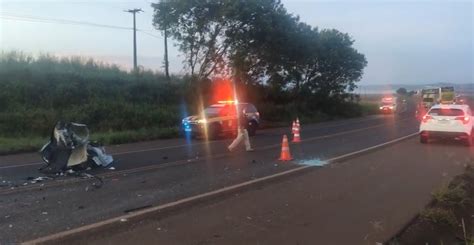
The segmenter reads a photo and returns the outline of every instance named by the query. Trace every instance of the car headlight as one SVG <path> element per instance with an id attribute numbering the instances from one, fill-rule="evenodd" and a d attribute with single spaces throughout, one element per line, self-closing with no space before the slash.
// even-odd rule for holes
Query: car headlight
<path id="1" fill-rule="evenodd" d="M 382 107 L 378 108 L 381 110 L 384 108 Z"/>

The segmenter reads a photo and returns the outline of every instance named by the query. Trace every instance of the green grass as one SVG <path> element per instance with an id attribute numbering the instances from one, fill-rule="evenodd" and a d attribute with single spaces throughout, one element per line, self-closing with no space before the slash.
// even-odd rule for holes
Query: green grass
<path id="1" fill-rule="evenodd" d="M 445 225 L 453 227 L 456 227 L 457 223 L 456 217 L 455 216 L 452 210 L 450 210 L 439 208 L 429 208 L 422 211 L 421 216 L 422 219 L 437 225 Z"/>
<path id="2" fill-rule="evenodd" d="M 39 151 L 42 146 L 42 145 L 46 143 L 48 139 L 47 138 L 37 137 L 20 137 L 8 138 L 0 137 L 0 155 L 15 153 Z"/>
<path id="3" fill-rule="evenodd" d="M 470 199 L 467 192 L 465 188 L 466 182 L 461 182 L 459 183 L 452 183 L 449 185 L 445 185 L 433 192 L 432 195 L 435 201 L 445 207 L 463 206 L 468 204 Z"/>
<path id="4" fill-rule="evenodd" d="M 142 141 L 177 137 L 179 134 L 179 128 L 152 128 L 150 129 L 129 130 L 121 131 L 114 131 L 95 133 L 91 135 L 91 140 L 99 141 L 103 144 L 107 145 L 127 143 Z M 14 137 L 10 138 L 0 137 L 0 155 L 27 152 L 33 152 L 41 150 L 39 149 L 50 139 L 47 137 Z"/>
<path id="5" fill-rule="evenodd" d="M 361 108 L 362 112 L 362 115 L 374 115 L 379 113 L 379 104 L 374 102 L 360 102 L 359 104 Z"/>

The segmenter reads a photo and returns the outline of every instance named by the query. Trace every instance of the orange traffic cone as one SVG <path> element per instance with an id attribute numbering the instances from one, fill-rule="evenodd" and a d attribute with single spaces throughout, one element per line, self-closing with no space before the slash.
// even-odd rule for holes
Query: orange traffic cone
<path id="1" fill-rule="evenodd" d="M 283 138 L 282 143 L 281 154 L 279 160 L 282 161 L 288 161 L 294 159 L 291 156 L 290 152 L 290 148 L 289 147 L 287 135 L 284 135 Z"/>
<path id="2" fill-rule="evenodd" d="M 299 129 L 301 129 L 300 126 L 299 118 L 297 118 L 296 121 L 296 127 Z"/>
<path id="3" fill-rule="evenodd" d="M 301 142 L 300 133 L 299 126 L 297 125 L 294 132 L 293 137 L 293 138 L 292 142 L 295 143 L 299 143 Z"/>
<path id="4" fill-rule="evenodd" d="M 292 134 L 296 133 L 295 132 L 296 126 L 296 122 L 294 119 L 292 126 Z"/>

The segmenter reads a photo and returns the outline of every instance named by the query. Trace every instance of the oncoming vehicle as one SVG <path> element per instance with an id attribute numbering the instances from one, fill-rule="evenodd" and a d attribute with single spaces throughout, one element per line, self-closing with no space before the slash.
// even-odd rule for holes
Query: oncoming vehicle
<path id="1" fill-rule="evenodd" d="M 471 146 L 473 142 L 473 119 L 471 110 L 468 105 L 454 105 L 452 104 L 448 105 L 434 105 L 422 119 L 420 127 L 420 143 L 428 143 L 430 138 L 454 138 L 463 141 L 467 146 Z"/>
<path id="2" fill-rule="evenodd" d="M 397 108 L 397 106 L 395 100 L 391 97 L 385 97 L 383 98 L 381 103 L 380 108 L 379 108 L 382 113 L 394 113 Z"/>
<path id="3" fill-rule="evenodd" d="M 260 123 L 260 115 L 255 106 L 249 103 L 240 103 L 232 101 L 219 101 L 219 104 L 214 104 L 204 109 L 200 114 L 187 117 L 182 120 L 182 126 L 183 130 L 186 134 L 190 134 L 194 137 L 199 136 L 206 136 L 211 139 L 223 134 L 236 134 L 238 126 L 238 112 L 243 111 L 248 122 L 247 129 L 250 136 L 255 135 Z"/>

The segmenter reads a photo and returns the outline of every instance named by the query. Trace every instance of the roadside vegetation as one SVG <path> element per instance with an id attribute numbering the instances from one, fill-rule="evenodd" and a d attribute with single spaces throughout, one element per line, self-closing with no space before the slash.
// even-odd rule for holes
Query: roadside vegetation
<path id="1" fill-rule="evenodd" d="M 240 100 L 255 103 L 264 119 L 263 127 L 288 125 L 297 115 L 304 122 L 315 122 L 373 114 L 378 111 L 373 103 L 359 103 L 359 97 L 353 93 L 367 63 L 365 57 L 353 47 L 354 40 L 347 34 L 333 29 L 321 30 L 301 22 L 298 17 L 289 13 L 278 0 L 252 1 L 195 1 L 179 0 L 174 1 L 161 1 L 152 5 L 155 9 L 154 25 L 159 30 L 166 31 L 177 44 L 185 59 L 184 66 L 186 74 L 168 77 L 161 73 L 148 70 L 126 71 L 116 66 L 80 57 L 69 57 L 59 58 L 47 54 L 36 56 L 13 51 L 1 51 L 0 59 L 0 153 L 37 150 L 47 138 L 55 122 L 59 120 L 79 122 L 87 124 L 93 134 L 91 138 L 101 140 L 107 144 L 112 144 L 177 136 L 179 123 L 184 116 L 196 113 L 200 106 L 214 103 L 212 94 L 216 83 L 230 78 L 234 82 Z"/>
<path id="2" fill-rule="evenodd" d="M 474 244 L 474 224 L 473 220 L 474 206 L 474 172 L 473 163 L 471 159 L 471 163 L 467 165 L 464 173 L 456 177 L 447 185 L 445 185 L 432 193 L 433 201 L 421 212 L 419 216 L 415 219 L 399 234 L 389 243 L 393 245 L 404 244 Z"/>

